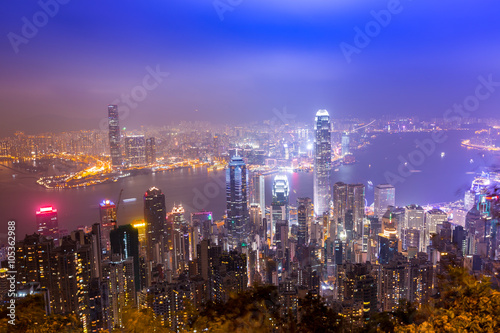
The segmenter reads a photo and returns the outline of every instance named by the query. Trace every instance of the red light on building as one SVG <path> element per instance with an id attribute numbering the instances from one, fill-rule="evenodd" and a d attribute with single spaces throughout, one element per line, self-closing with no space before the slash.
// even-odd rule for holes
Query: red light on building
<path id="1" fill-rule="evenodd" d="M 37 216 L 39 214 L 52 213 L 56 213 L 57 211 L 57 209 L 54 209 L 53 206 L 47 206 L 43 207 L 40 207 L 38 211 L 36 211 Z"/>

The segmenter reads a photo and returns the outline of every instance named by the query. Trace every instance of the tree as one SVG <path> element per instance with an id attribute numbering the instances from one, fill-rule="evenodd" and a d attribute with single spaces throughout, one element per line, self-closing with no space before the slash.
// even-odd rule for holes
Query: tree
<path id="1" fill-rule="evenodd" d="M 485 277 L 477 278 L 468 274 L 464 268 L 450 266 L 440 281 L 440 288 L 441 292 L 438 299 L 434 302 L 433 306 L 427 307 L 423 311 L 426 318 L 423 322 L 397 327 L 396 332 L 500 332 L 500 292 L 491 288 L 489 279 Z"/>
<path id="2" fill-rule="evenodd" d="M 123 329 L 118 330 L 117 332 L 135 333 L 154 332 L 160 333 L 164 333 L 171 332 L 163 326 L 161 321 L 154 313 L 152 309 L 148 308 L 140 310 L 136 308 L 125 308 L 123 315 Z"/>
<path id="3" fill-rule="evenodd" d="M 276 327 L 279 320 L 279 308 L 277 300 L 278 298 L 276 287 L 272 286 L 255 286 L 252 289 L 236 294 L 231 295 L 228 301 L 224 303 L 213 302 L 206 304 L 192 326 L 197 331 L 206 330 L 213 332 L 270 332 Z"/>
<path id="4" fill-rule="evenodd" d="M 15 326 L 8 323 L 9 318 L 7 317 L 8 309 L 4 306 L 0 311 L 0 332 L 47 333 L 52 332 L 71 333 L 82 332 L 79 321 L 76 315 L 72 314 L 66 315 L 54 314 L 47 316 L 45 312 L 43 296 L 39 295 L 32 295 L 16 300 L 16 311 Z"/>
<path id="5" fill-rule="evenodd" d="M 318 297 L 308 294 L 305 298 L 300 300 L 300 321 L 298 324 L 298 331 L 301 332 L 313 333 L 320 332 L 341 332 L 341 318 L 338 313 L 328 306 Z"/>

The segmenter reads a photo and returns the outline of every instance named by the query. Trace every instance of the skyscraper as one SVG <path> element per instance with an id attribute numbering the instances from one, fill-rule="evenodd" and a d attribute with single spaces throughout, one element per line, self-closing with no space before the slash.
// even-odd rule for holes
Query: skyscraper
<path id="1" fill-rule="evenodd" d="M 417 205 L 409 205 L 405 207 L 405 218 L 403 230 L 406 229 L 415 229 L 419 230 L 419 234 L 420 238 L 419 243 L 419 251 L 425 251 L 425 211 L 421 206 Z"/>
<path id="2" fill-rule="evenodd" d="M 117 105 L 109 105 L 108 108 L 109 140 L 111 161 L 111 165 L 114 167 L 120 167 L 122 162 L 121 151 L 121 144 L 118 109 Z"/>
<path id="3" fill-rule="evenodd" d="M 327 110 L 320 110 L 316 113 L 315 122 L 315 132 L 314 155 L 314 211 L 316 216 L 319 216 L 326 212 L 329 212 L 329 208 L 331 199 L 330 189 L 331 152 L 330 116 Z"/>
<path id="4" fill-rule="evenodd" d="M 389 184 L 382 184 L 376 186 L 374 192 L 374 216 L 381 218 L 387 210 L 388 206 L 395 206 L 395 187 Z"/>
<path id="5" fill-rule="evenodd" d="M 307 234 L 307 213 L 306 208 L 304 204 L 300 204 L 297 209 L 298 221 L 298 226 L 297 245 L 302 246 L 306 244 Z"/>
<path id="6" fill-rule="evenodd" d="M 126 225 L 122 225 L 110 232 L 111 252 L 114 254 L 120 254 L 122 259 L 133 259 L 133 264 L 135 288 L 136 292 L 140 289 L 140 282 L 139 249 L 139 233 L 137 228 L 135 228 L 130 224 Z"/>
<path id="7" fill-rule="evenodd" d="M 474 207 L 476 198 L 476 193 L 472 190 L 468 190 L 465 192 L 464 199 L 464 207 L 467 212 L 471 210 Z"/>
<path id="8" fill-rule="evenodd" d="M 348 190 L 347 189 L 348 185 L 342 182 L 336 182 L 333 186 L 333 206 L 334 204 L 333 214 L 334 222 L 343 228 L 345 219 L 345 214 L 347 210 L 347 194 Z M 339 230 L 338 232 L 343 231 Z"/>
<path id="9" fill-rule="evenodd" d="M 297 211 L 298 225 L 297 244 L 302 246 L 308 244 L 308 238 L 309 230 L 308 230 L 310 222 L 312 210 L 311 208 L 312 204 L 311 199 L 306 197 L 307 198 L 297 198 L 297 207 L 298 205 Z"/>
<path id="10" fill-rule="evenodd" d="M 277 175 L 274 179 L 273 183 L 272 192 L 273 200 L 272 198 L 271 219 L 271 238 L 272 242 L 276 242 L 275 237 L 277 222 L 280 220 L 289 220 L 289 187 L 288 178 L 284 175 Z"/>
<path id="11" fill-rule="evenodd" d="M 111 250 L 110 237 L 110 232 L 115 229 L 117 224 L 116 217 L 116 205 L 109 200 L 103 200 L 100 204 L 100 222 L 101 226 L 100 230 L 101 236 L 101 248 L 103 252 L 108 252 Z"/>
<path id="12" fill-rule="evenodd" d="M 342 156 L 349 154 L 349 149 L 350 141 L 349 134 L 347 133 L 343 133 L 341 139 L 341 152 Z"/>
<path id="13" fill-rule="evenodd" d="M 152 164 L 156 163 L 156 145 L 155 138 L 153 137 L 149 137 L 151 138 L 146 139 L 145 146 L 145 154 L 146 164 Z"/>
<path id="14" fill-rule="evenodd" d="M 361 225 L 363 221 L 365 210 L 365 188 L 364 184 L 348 184 L 348 191 L 347 210 L 352 210 L 353 214 L 353 218 L 355 225 L 356 230 L 361 228 Z"/>
<path id="15" fill-rule="evenodd" d="M 127 161 L 128 165 L 133 166 L 142 166 L 146 164 L 146 141 L 144 135 L 132 135 L 125 138 L 125 146 Z"/>
<path id="16" fill-rule="evenodd" d="M 46 206 L 40 208 L 36 213 L 36 217 L 38 228 L 38 233 L 43 236 L 53 239 L 55 244 L 58 245 L 59 243 L 59 233 L 58 220 L 57 209 L 55 209 L 51 206 Z"/>
<path id="17" fill-rule="evenodd" d="M 350 224 L 350 230 L 359 232 L 361 235 L 365 206 L 365 186 L 362 184 L 346 184 L 342 182 L 336 182 L 333 187 L 333 203 L 334 207 L 333 212 L 333 217 L 335 225 L 330 228 L 331 233 L 335 232 L 334 227 L 338 227 L 341 229 L 336 231 L 338 233 L 346 230 L 346 225 L 345 227 L 347 213 L 349 212 Z"/>
<path id="18" fill-rule="evenodd" d="M 161 260 L 161 255 L 165 246 L 164 241 L 166 218 L 165 196 L 160 189 L 153 187 L 144 194 L 144 217 L 146 225 L 146 256 L 148 261 L 157 261 Z"/>
<path id="19" fill-rule="evenodd" d="M 439 209 L 435 208 L 426 212 L 425 213 L 425 231 L 424 242 L 425 246 L 430 245 L 430 240 L 433 234 L 438 234 L 437 230 L 438 226 L 439 226 L 448 221 L 448 217 L 446 213 Z"/>
<path id="20" fill-rule="evenodd" d="M 263 215 L 265 215 L 265 186 L 264 177 L 262 174 L 256 173 L 252 175 L 252 199 L 251 203 L 259 204 L 262 214 Z"/>
<path id="21" fill-rule="evenodd" d="M 226 216 L 227 214 L 226 226 L 230 238 L 231 246 L 235 247 L 240 244 L 245 240 L 249 222 L 248 199 L 247 193 L 248 179 L 248 174 L 246 165 L 242 158 L 238 156 L 233 156 L 226 171 L 226 201 L 227 205 Z"/>

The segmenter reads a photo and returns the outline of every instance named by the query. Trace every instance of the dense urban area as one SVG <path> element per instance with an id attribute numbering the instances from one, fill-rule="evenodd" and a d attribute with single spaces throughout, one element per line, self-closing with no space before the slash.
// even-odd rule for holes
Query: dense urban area
<path id="1" fill-rule="evenodd" d="M 130 130 L 120 127 L 118 106 L 109 104 L 107 129 L 30 135 L 19 132 L 0 141 L 2 165 L 14 172 L 12 178 L 25 174 L 35 175 L 39 185 L 47 189 L 71 192 L 74 188 L 96 186 L 143 174 L 158 173 L 180 168 L 207 168 L 207 172 L 225 172 L 225 216 L 218 217 L 208 210 L 187 212 L 181 203 L 167 208 L 164 197 L 175 197 L 176 193 L 155 186 L 143 189 L 144 218 L 136 221 L 123 220 L 117 213 L 124 199 L 121 192 L 116 194 L 117 200 L 103 197 L 98 207 L 100 221 L 68 231 L 58 218 L 58 207 L 43 206 L 33 213 L 38 229 L 25 236 L 18 235 L 15 250 L 17 317 L 23 318 L 15 329 L 25 332 L 39 326 L 40 331 L 148 331 L 327 332 L 439 330 L 440 325 L 447 325 L 464 311 L 470 317 L 453 324 L 468 331 L 472 326 L 499 328 L 494 321 L 472 315 L 484 305 L 471 306 L 468 302 L 491 294 L 498 312 L 498 274 L 500 270 L 499 195 L 500 171 L 493 168 L 480 171 L 458 201 L 438 204 L 416 203 L 400 207 L 396 205 L 396 187 L 389 182 L 385 184 L 332 182 L 337 167 L 356 163 L 356 152 L 370 149 L 371 142 L 379 135 L 404 135 L 409 132 L 428 132 L 431 138 L 450 131 L 468 131 L 472 136 L 461 143 L 465 148 L 494 154 L 499 148 L 500 121 L 493 119 L 464 119 L 454 122 L 441 119 L 421 120 L 415 117 L 371 119 L 332 119 L 327 110 L 319 110 L 309 124 L 295 123 L 292 115 L 278 111 L 272 120 L 242 126 L 218 125 L 202 122 L 186 122 L 175 125 Z M 298 195 L 296 202 L 291 201 L 290 173 L 313 173 L 313 197 Z M 8 244 L 1 248 L 0 297 L 8 314 L 9 269 Z M 265 176 L 272 177 L 272 200 L 266 200 Z M 374 187 L 373 203 L 366 201 L 366 187 Z"/>

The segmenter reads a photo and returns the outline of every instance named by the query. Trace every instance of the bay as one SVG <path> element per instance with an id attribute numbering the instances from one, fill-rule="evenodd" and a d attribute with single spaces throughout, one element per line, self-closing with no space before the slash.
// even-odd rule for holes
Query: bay
<path id="1" fill-rule="evenodd" d="M 199 210 L 213 211 L 215 219 L 219 219 L 224 215 L 225 205 L 225 171 L 209 171 L 205 168 L 175 170 L 162 173 L 135 176 L 121 179 L 117 182 L 79 189 L 61 190 L 46 189 L 36 184 L 34 176 L 14 171 L 4 166 L 0 166 L 0 223 L 5 231 L 8 220 L 15 220 L 17 224 L 17 236 L 19 240 L 27 233 L 32 233 L 36 231 L 35 211 L 41 206 L 50 205 L 58 209 L 59 225 L 60 229 L 75 230 L 78 226 L 89 225 L 99 221 L 99 203 L 106 198 L 116 202 L 123 188 L 118 214 L 118 224 L 126 224 L 143 217 L 143 196 L 146 190 L 152 186 L 158 187 L 165 193 L 167 210 L 171 210 L 174 204 L 183 204 L 187 214 Z M 463 193 L 470 185 L 476 174 L 488 167 L 500 165 L 500 156 L 490 153 L 467 149 L 460 146 L 460 141 L 473 135 L 467 131 L 447 131 L 445 141 L 436 145 L 433 153 L 425 157 L 420 165 L 413 167 L 414 171 L 396 183 L 396 205 L 406 205 L 412 203 L 423 204 L 454 201 L 463 198 Z M 387 174 L 399 175 L 398 168 L 402 163 L 401 158 L 409 159 L 409 154 L 418 150 L 415 140 L 431 139 L 431 133 L 401 133 L 399 134 L 379 134 L 365 150 L 354 152 L 356 164 L 339 166 L 338 171 L 332 170 L 332 184 L 338 181 L 349 183 L 362 183 L 366 185 L 366 196 L 368 204 L 373 203 L 373 186 L 368 185 L 369 180 L 375 185 L 387 182 Z M 312 196 L 313 188 L 313 173 L 288 173 L 291 190 L 290 200 L 293 204 L 298 197 Z M 267 175 L 266 180 L 266 203 L 270 204 L 273 175 Z"/>

